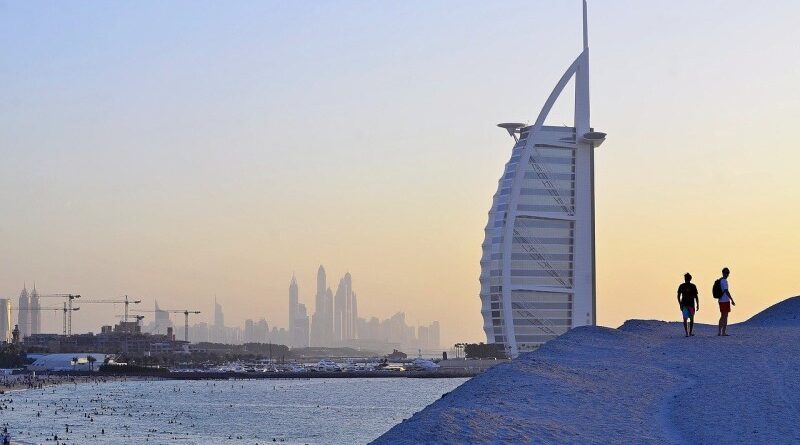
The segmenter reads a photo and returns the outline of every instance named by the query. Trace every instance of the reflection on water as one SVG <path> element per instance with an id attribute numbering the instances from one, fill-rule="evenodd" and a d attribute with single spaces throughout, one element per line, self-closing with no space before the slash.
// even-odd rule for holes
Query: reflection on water
<path id="1" fill-rule="evenodd" d="M 325 444 L 366 443 L 461 384 L 467 379 L 436 379 L 383 378 L 377 379 L 250 380 L 244 381 L 139 381 L 117 382 L 95 385 L 68 385 L 8 394 L 0 397 L 4 400 L 12 399 L 0 416 L 0 422 L 8 427 L 14 438 L 34 443 L 44 443 L 56 434 L 67 443 L 115 444 L 130 443 L 203 445 L 211 443 L 239 444 L 294 443 Z"/>

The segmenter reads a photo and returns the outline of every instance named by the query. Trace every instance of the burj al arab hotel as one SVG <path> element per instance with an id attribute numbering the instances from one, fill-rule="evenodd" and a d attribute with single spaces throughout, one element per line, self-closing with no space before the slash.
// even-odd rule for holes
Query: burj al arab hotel
<path id="1" fill-rule="evenodd" d="M 586 1 L 583 0 L 583 50 L 565 72 L 547 99 L 534 124 L 503 123 L 498 126 L 507 130 L 515 142 L 492 202 L 483 244 L 480 275 L 482 311 L 487 342 L 500 344 L 510 356 L 536 349 L 545 342 L 577 326 L 596 324 L 595 270 L 594 149 L 604 141 L 605 134 L 590 128 L 589 75 L 589 57 Z M 574 127 L 548 126 L 543 123 L 557 99 L 574 76 Z"/>

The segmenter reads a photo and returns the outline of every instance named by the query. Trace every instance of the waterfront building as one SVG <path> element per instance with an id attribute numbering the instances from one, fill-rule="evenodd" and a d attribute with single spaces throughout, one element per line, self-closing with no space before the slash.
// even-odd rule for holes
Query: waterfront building
<path id="1" fill-rule="evenodd" d="M 154 334 L 142 333 L 137 322 L 127 322 L 123 321 L 114 326 L 103 326 L 100 333 L 75 334 L 70 336 L 55 334 L 34 334 L 27 339 L 26 346 L 53 353 L 66 352 L 78 352 L 90 350 L 108 354 L 130 353 L 135 354 L 156 353 L 187 352 L 188 343 L 183 341 L 175 340 L 171 327 L 166 334 Z"/>
<path id="2" fill-rule="evenodd" d="M 31 334 L 30 328 L 31 326 L 30 319 L 31 315 L 30 306 L 30 297 L 26 285 L 24 285 L 23 289 L 20 293 L 17 307 L 18 309 L 17 314 L 18 326 L 20 331 L 20 335 L 23 340 Z"/>
<path id="3" fill-rule="evenodd" d="M 515 140 L 510 159 L 506 165 L 491 207 L 482 248 L 480 284 L 484 329 L 488 342 L 499 344 L 512 356 L 531 350 L 574 327 L 595 324 L 594 149 L 603 142 L 606 134 L 593 131 L 589 123 L 589 56 L 585 0 L 583 6 L 583 50 L 563 75 L 551 93 L 534 124 L 500 124 Z M 544 125 L 548 114 L 565 87 L 574 78 L 574 122 L 572 127 Z"/>
<path id="4" fill-rule="evenodd" d="M 9 343 L 12 341 L 13 322 L 12 317 L 12 303 L 10 299 L 0 299 L 0 343 L 4 342 Z"/>
<path id="5" fill-rule="evenodd" d="M 54 353 L 40 355 L 35 358 L 34 362 L 26 366 L 28 371 L 41 372 L 72 372 L 76 371 L 87 372 L 97 372 L 106 359 L 106 354 L 94 353 Z M 92 359 L 88 359 L 91 355 Z"/>

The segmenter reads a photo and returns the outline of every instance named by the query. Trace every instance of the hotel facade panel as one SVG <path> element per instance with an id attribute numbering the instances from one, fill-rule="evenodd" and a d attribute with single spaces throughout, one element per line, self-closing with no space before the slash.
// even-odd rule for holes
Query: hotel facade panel
<path id="1" fill-rule="evenodd" d="M 584 49 L 562 77 L 551 94 L 533 125 L 515 124 L 500 124 L 515 140 L 511 155 L 498 185 L 489 214 L 482 251 L 480 283 L 484 329 L 488 342 L 500 344 L 510 356 L 538 348 L 542 344 L 576 326 L 595 324 L 594 182 L 594 148 L 604 141 L 605 134 L 593 131 L 589 124 L 589 55 L 586 33 L 586 5 L 584 0 Z M 547 115 L 566 85 L 574 76 L 575 82 L 575 121 L 572 127 L 550 126 L 544 125 Z"/>

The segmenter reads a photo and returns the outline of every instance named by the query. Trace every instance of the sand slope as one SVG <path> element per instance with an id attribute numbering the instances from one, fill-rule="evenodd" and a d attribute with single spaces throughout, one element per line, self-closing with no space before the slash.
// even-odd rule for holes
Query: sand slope
<path id="1" fill-rule="evenodd" d="M 472 379 L 380 437 L 375 444 L 451 443 L 626 444 L 800 444 L 800 297 L 794 297 L 767 309 L 749 320 L 729 328 L 730 337 L 716 337 L 716 326 L 697 325 L 695 337 L 685 338 L 680 324 L 655 321 L 631 320 L 618 329 L 595 327 L 577 328 L 547 344 L 538 351 L 523 355 L 510 363 L 499 365 Z"/>

